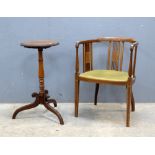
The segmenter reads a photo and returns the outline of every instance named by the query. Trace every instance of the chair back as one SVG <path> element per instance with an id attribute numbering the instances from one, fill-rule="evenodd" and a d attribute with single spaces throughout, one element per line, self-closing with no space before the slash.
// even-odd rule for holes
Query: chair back
<path id="1" fill-rule="evenodd" d="M 83 53 L 83 72 L 85 72 L 93 70 L 93 45 L 96 43 L 106 43 L 108 44 L 107 53 L 107 64 L 106 68 L 109 70 L 113 70 L 122 71 L 123 60 L 124 54 L 124 47 L 125 43 L 129 43 L 130 45 L 130 50 L 129 48 L 130 54 L 130 59 L 129 64 L 128 71 L 131 76 L 135 77 L 136 58 L 137 52 L 137 48 L 138 44 L 135 40 L 131 38 L 119 37 L 102 37 L 104 38 L 100 38 L 92 40 L 85 40 L 77 42 L 76 45 L 77 52 L 76 59 L 76 71 L 78 71 L 79 70 L 78 49 L 80 45 L 82 45 Z"/>

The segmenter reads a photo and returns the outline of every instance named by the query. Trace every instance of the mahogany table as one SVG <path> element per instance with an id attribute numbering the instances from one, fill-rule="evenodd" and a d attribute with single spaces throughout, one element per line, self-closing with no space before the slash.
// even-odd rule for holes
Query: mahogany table
<path id="1" fill-rule="evenodd" d="M 12 119 L 15 119 L 18 113 L 25 110 L 34 108 L 38 106 L 40 104 L 44 105 L 44 107 L 53 113 L 57 116 L 61 124 L 63 125 L 64 123 L 63 119 L 61 115 L 54 107 L 55 107 L 57 106 L 57 103 L 55 99 L 50 99 L 50 96 L 48 94 L 48 90 L 45 90 L 44 87 L 44 72 L 43 55 L 43 49 L 49 48 L 49 47 L 58 45 L 59 43 L 55 41 L 51 40 L 39 40 L 37 41 L 28 41 L 21 43 L 21 46 L 24 46 L 26 48 L 31 48 L 38 49 L 38 61 L 39 67 L 38 71 L 39 83 L 40 90 L 39 93 L 34 92 L 33 94 L 32 92 L 32 97 L 35 97 L 35 101 L 32 103 L 21 107 L 17 109 L 14 113 L 12 117 Z M 50 104 L 51 103 L 55 104 L 53 108 Z"/>

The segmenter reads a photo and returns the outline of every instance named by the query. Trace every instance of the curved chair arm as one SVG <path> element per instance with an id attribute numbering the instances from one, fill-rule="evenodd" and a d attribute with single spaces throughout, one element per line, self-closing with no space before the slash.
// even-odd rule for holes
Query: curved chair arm
<path id="1" fill-rule="evenodd" d="M 101 38 L 96 39 L 86 40 L 77 41 L 75 47 L 77 47 L 78 48 L 80 44 L 91 43 L 98 42 L 102 42 L 104 40 Z"/>
<path id="2" fill-rule="evenodd" d="M 102 37 L 100 38 L 87 40 L 77 41 L 76 43 L 76 47 L 79 47 L 80 44 L 88 43 L 101 42 L 106 42 L 111 41 L 116 42 L 120 42 L 120 41 L 132 43 L 134 45 L 136 43 L 137 43 L 135 39 L 131 38 L 123 37 Z"/>

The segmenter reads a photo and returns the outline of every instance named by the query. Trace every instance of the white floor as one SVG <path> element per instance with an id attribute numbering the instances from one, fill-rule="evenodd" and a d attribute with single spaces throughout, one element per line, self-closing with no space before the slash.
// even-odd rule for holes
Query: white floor
<path id="1" fill-rule="evenodd" d="M 123 104 L 103 103 L 99 103 L 96 107 L 93 103 L 89 104 L 85 103 L 80 103 L 79 108 L 79 117 L 77 118 L 74 117 L 74 103 L 58 103 L 58 107 L 56 108 L 62 115 L 64 119 L 65 125 L 60 125 L 58 120 L 55 115 L 51 113 L 44 109 L 44 107 L 40 106 L 35 109 L 22 112 L 17 116 L 17 119 L 13 120 L 11 118 L 12 114 L 16 108 L 20 107 L 23 104 L 0 104 L 0 136 L 14 137 L 19 136 L 30 136 L 28 137 L 35 136 L 39 137 L 46 136 L 50 137 L 53 136 L 64 136 L 62 137 L 71 136 L 103 136 L 111 136 L 109 137 L 116 136 L 155 136 L 155 103 L 136 103 L 136 111 L 131 113 L 131 127 L 129 128 L 125 127 L 125 103 Z"/>

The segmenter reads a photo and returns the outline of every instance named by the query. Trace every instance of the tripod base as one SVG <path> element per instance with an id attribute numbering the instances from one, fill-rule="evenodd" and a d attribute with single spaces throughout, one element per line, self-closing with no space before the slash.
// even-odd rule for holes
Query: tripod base
<path id="1" fill-rule="evenodd" d="M 15 119 L 18 113 L 25 110 L 31 109 L 36 107 L 40 104 L 44 105 L 44 107 L 53 113 L 57 116 L 61 125 L 65 124 L 64 123 L 63 119 L 60 113 L 49 104 L 52 103 L 53 103 L 54 107 L 58 106 L 57 105 L 57 103 L 55 99 L 50 99 L 50 96 L 48 96 L 48 90 L 45 90 L 43 95 L 41 95 L 35 92 L 32 94 L 33 95 L 31 96 L 36 98 L 34 102 L 30 104 L 23 106 L 17 109 L 13 114 L 12 119 Z"/>

